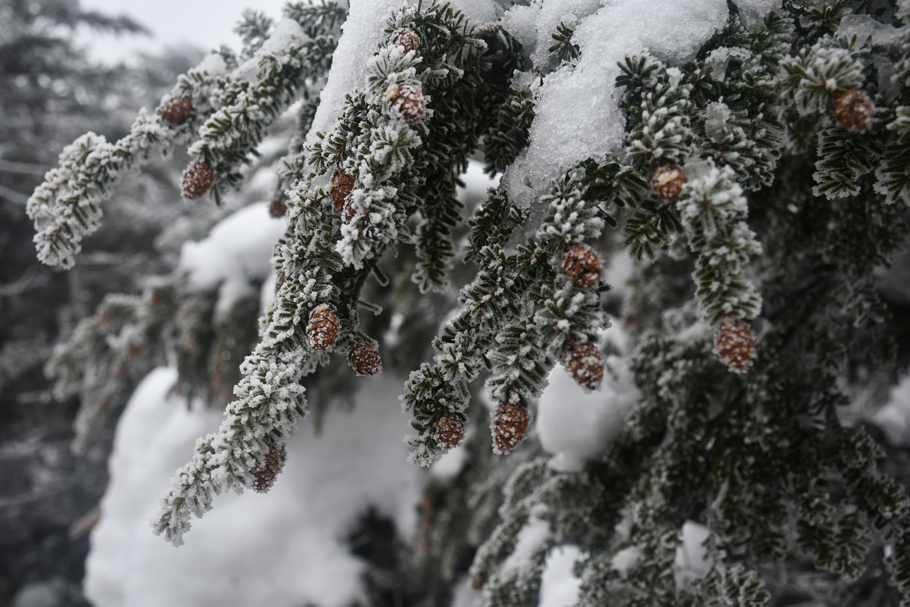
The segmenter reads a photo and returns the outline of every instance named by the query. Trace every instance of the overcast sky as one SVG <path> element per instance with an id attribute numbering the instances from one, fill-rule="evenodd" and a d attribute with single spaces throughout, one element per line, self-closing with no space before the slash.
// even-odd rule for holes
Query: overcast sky
<path id="1" fill-rule="evenodd" d="M 119 0 L 82 0 L 81 5 L 86 10 L 97 10 L 113 16 L 125 14 L 135 19 L 153 32 L 153 36 L 131 36 L 123 37 L 91 35 L 82 37 L 90 47 L 92 57 L 113 63 L 128 58 L 135 50 L 154 51 L 164 46 L 187 42 L 208 51 L 225 43 L 238 50 L 239 38 L 232 31 L 245 8 L 253 8 L 275 19 L 279 18 L 286 0 L 157 0 L 153 1 Z"/>

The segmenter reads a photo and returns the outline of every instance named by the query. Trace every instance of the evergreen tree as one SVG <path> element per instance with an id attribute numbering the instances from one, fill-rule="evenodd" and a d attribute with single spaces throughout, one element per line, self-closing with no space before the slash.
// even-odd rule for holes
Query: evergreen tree
<path id="1" fill-rule="evenodd" d="M 261 312 L 258 335 L 236 340 L 228 357 L 226 309 L 248 318 L 256 307 L 195 288 L 177 273 L 137 297 L 110 297 L 57 353 L 50 367 L 62 392 L 83 390 L 85 427 L 97 424 L 102 401 L 128 371 L 140 375 L 152 361 L 177 360 L 181 386 L 211 395 L 218 364 L 246 353 L 220 430 L 201 439 L 163 498 L 152 529 L 177 546 L 223 490 L 269 490 L 286 460 L 285 444 L 300 419 L 350 395 L 349 375 L 374 376 L 385 367 L 406 375 L 400 401 L 412 420 L 411 463 L 430 467 L 452 449 L 465 449 L 465 464 L 455 476 L 427 483 L 423 535 L 406 561 L 376 562 L 372 600 L 383 603 L 389 574 L 410 580 L 410 600 L 447 604 L 456 578 L 468 569 L 485 607 L 537 606 L 548 555 L 559 545 L 578 546 L 579 607 L 601 605 L 910 604 L 910 504 L 900 482 L 880 469 L 884 448 L 850 412 L 856 393 L 882 394 L 906 367 L 905 353 L 897 351 L 875 276 L 903 246 L 908 232 L 910 8 L 886 2 L 676 1 L 658 3 L 644 21 L 635 2 L 529 4 L 407 2 L 352 6 L 290 4 L 276 25 L 250 13 L 244 23 L 246 48 L 237 56 L 224 50 L 182 77 L 156 113 L 140 113 L 128 135 L 113 144 L 89 133 L 72 144 L 28 202 L 41 261 L 71 268 L 83 237 L 99 227 L 103 203 L 121 177 L 173 143 L 186 143 L 192 158 L 182 182 L 184 198 L 221 197 L 242 183 L 267 129 L 296 102 L 298 125 L 277 171 L 273 211 L 286 219 L 286 231 L 274 249 L 275 299 Z M 541 395 L 558 364 L 584 389 L 610 392 L 616 408 L 631 403 L 621 427 L 599 437 L 594 452 L 573 459 L 571 448 L 549 458 L 531 425 Z M 503 177 L 485 199 L 466 211 L 455 192 L 470 158 Z M 607 263 L 632 258 L 629 296 L 620 302 L 604 279 Z M 680 549 L 699 549 L 704 567 L 694 574 L 677 563 Z M 476 405 L 481 380 L 493 410 Z M 685 542 L 702 528 L 704 541 Z"/>
<path id="2" fill-rule="evenodd" d="M 83 10 L 77 2 L 68 0 L 27 2 L 4 0 L 0 7 L 0 167 L 0 431 L 0 603 L 8 604 L 23 585 L 51 581 L 63 604 L 82 604 L 79 584 L 88 543 L 84 528 L 70 538 L 69 525 L 92 511 L 105 488 L 108 431 L 82 459 L 70 454 L 71 428 L 78 404 L 74 399 L 52 400 L 52 386 L 41 370 L 55 343 L 67 337 L 81 317 L 87 316 L 109 290 L 139 289 L 145 274 L 166 271 L 171 265 L 153 244 L 160 231 L 187 213 L 175 200 L 178 190 L 173 184 L 175 165 L 158 160 L 148 173 L 131 178 L 120 190 L 106 227 L 86 244 L 86 252 L 72 273 L 62 273 L 37 261 L 33 253 L 31 222 L 25 211 L 28 194 L 40 183 L 64 145 L 89 128 L 114 138 L 124 131 L 139 105 L 155 98 L 195 61 L 199 51 L 184 48 L 148 58 L 142 69 L 91 64 L 76 41 L 78 29 L 132 35 L 145 31 L 131 20 Z"/>

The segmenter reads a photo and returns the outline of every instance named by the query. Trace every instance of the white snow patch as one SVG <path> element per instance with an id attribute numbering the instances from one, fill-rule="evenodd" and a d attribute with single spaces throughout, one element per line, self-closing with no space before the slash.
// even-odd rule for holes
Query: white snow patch
<path id="1" fill-rule="evenodd" d="M 289 47 L 294 46 L 299 48 L 309 39 L 299 24 L 292 19 L 284 18 L 276 23 L 271 33 L 254 56 L 247 60 L 236 69 L 233 75 L 239 80 L 252 81 L 256 80 L 259 72 L 262 59 L 267 56 L 281 56 L 287 54 Z"/>
<path id="2" fill-rule="evenodd" d="M 629 278 L 632 276 L 635 264 L 634 260 L 626 249 L 622 249 L 615 252 L 610 256 L 607 267 L 605 269 L 603 280 L 611 286 L 613 292 L 625 297 L 629 294 L 628 283 Z"/>
<path id="3" fill-rule="evenodd" d="M 542 577 L 538 607 L 569 607 L 576 604 L 580 596 L 581 579 L 574 575 L 573 568 L 576 562 L 582 558 L 583 554 L 578 547 L 571 545 L 565 545 L 552 548 L 548 555 Z"/>
<path id="4" fill-rule="evenodd" d="M 547 64 L 550 53 L 548 49 L 556 42 L 551 36 L 557 33 L 557 28 L 561 23 L 572 29 L 577 27 L 579 21 L 589 16 L 600 8 L 602 3 L 600 0 L 569 0 L 551 1 L 535 0 L 528 6 L 514 6 L 502 18 L 503 28 L 521 42 L 525 51 L 530 55 L 533 65 L 539 69 Z"/>
<path id="5" fill-rule="evenodd" d="M 263 313 L 270 310 L 276 298 L 277 274 L 274 267 L 269 273 L 262 285 L 260 292 L 260 312 Z"/>
<path id="6" fill-rule="evenodd" d="M 482 596 L 482 592 L 471 587 L 471 579 L 468 575 L 453 583 L 453 595 L 451 607 L 473 607 L 478 599 Z"/>
<path id="7" fill-rule="evenodd" d="M 196 438 L 214 430 L 221 423 L 222 412 L 209 409 L 189 411 L 185 400 L 166 396 L 177 378 L 174 369 L 157 369 L 138 386 L 119 423 L 110 464 L 111 482 L 101 504 L 103 515 L 92 534 L 85 585 L 86 595 L 96 607 L 158 607 L 162 605 L 192 605 L 196 607 L 246 607 L 253 605 L 344 607 L 364 599 L 360 584 L 363 563 L 350 554 L 344 540 L 357 516 L 370 504 L 394 520 L 406 537 L 416 523 L 414 506 L 419 496 L 421 471 L 405 462 L 407 449 L 399 441 L 408 424 L 398 413 L 399 380 L 390 377 L 368 378 L 370 389 L 361 391 L 353 414 L 329 409 L 323 420 L 322 436 L 314 437 L 307 424 L 288 443 L 288 465 L 268 494 L 220 495 L 213 511 L 195 521 L 184 546 L 176 550 L 150 531 L 147 521 L 155 514 L 161 489 L 167 486 L 173 471 L 190 458 Z"/>
<path id="8" fill-rule="evenodd" d="M 206 56 L 193 70 L 206 73 L 212 76 L 216 76 L 224 74 L 227 68 L 223 58 L 220 54 L 213 52 Z"/>
<path id="9" fill-rule="evenodd" d="M 910 446 L 910 375 L 906 375 L 897 385 L 892 388 L 888 403 L 873 415 L 872 421 L 881 428 L 889 441 L 895 446 Z"/>
<path id="10" fill-rule="evenodd" d="M 910 14 L 910 0 L 898 0 L 898 9 L 896 13 L 896 17 L 898 17 L 905 21 Z"/>
<path id="11" fill-rule="evenodd" d="M 628 55 L 638 54 L 647 49 L 653 54 L 672 63 L 681 63 L 691 58 L 698 49 L 729 16 L 726 0 L 678 0 L 668 1 L 617 0 L 607 3 L 592 15 L 580 19 L 572 40 L 579 46 L 581 55 L 576 64 L 565 64 L 542 80 L 534 78 L 533 90 L 537 99 L 529 146 L 502 177 L 513 200 L 529 204 L 546 190 L 550 181 L 587 157 L 602 158 L 618 151 L 622 143 L 625 122 L 618 105 L 618 96 L 614 83 L 620 72 L 617 64 Z M 502 22 L 512 24 L 526 38 L 532 34 L 524 30 L 543 15 L 543 3 L 535 3 L 528 7 L 514 7 L 506 13 Z M 575 0 L 546 2 L 547 12 L 570 14 L 588 4 Z M 538 30 L 535 34 L 539 39 L 554 32 Z"/>
<path id="12" fill-rule="evenodd" d="M 384 34 L 384 27 L 390 11 L 394 7 L 402 5 L 401 0 L 350 0 L 348 17 L 342 27 L 342 33 L 332 59 L 332 65 L 325 85 L 320 94 L 320 103 L 307 139 L 307 144 L 315 143 L 319 139 L 314 135 L 318 132 L 327 133 L 343 108 L 345 95 L 365 85 L 368 60 L 378 48 Z"/>
<path id="13" fill-rule="evenodd" d="M 677 587 L 682 587 L 694 580 L 702 578 L 707 574 L 711 567 L 711 561 L 703 544 L 710 534 L 708 527 L 688 520 L 682 527 L 682 544 L 677 550 L 674 562 L 674 577 Z"/>
<path id="14" fill-rule="evenodd" d="M 611 567 L 625 577 L 629 570 L 633 567 L 637 565 L 642 555 L 641 550 L 636 546 L 630 546 L 616 553 L 611 562 Z"/>
<path id="15" fill-rule="evenodd" d="M 467 461 L 468 451 L 462 444 L 450 450 L 440 457 L 430 468 L 430 474 L 434 477 L 438 479 L 444 480 L 452 478 L 459 474 Z"/>
<path id="16" fill-rule="evenodd" d="M 722 102 L 711 102 L 706 107 L 706 117 L 705 130 L 708 137 L 719 143 L 723 138 L 726 124 L 732 113 L 728 106 Z"/>
<path id="17" fill-rule="evenodd" d="M 880 22 L 867 15 L 845 15 L 842 19 L 835 36 L 851 42 L 854 35 L 856 36 L 856 46 L 860 46 L 871 39 L 872 45 L 892 45 L 900 43 L 905 37 L 908 28 L 906 26 L 898 28 Z"/>
<path id="18" fill-rule="evenodd" d="M 733 0 L 739 11 L 740 20 L 747 29 L 753 30 L 762 26 L 765 18 L 773 10 L 780 12 L 782 9 L 782 0 Z"/>
<path id="19" fill-rule="evenodd" d="M 268 211 L 268 204 L 263 202 L 247 206 L 219 222 L 203 241 L 184 243 L 181 251 L 179 267 L 189 272 L 190 286 L 200 289 L 212 289 L 221 286 L 216 310 L 218 314 L 226 313 L 241 297 L 255 295 L 252 282 L 265 280 L 271 270 L 270 260 L 274 246 L 285 230 L 285 220 L 272 218 Z"/>
<path id="20" fill-rule="evenodd" d="M 629 370 L 619 357 L 611 356 L 606 359 L 604 383 L 599 391 L 586 393 L 560 364 L 553 368 L 548 378 L 549 384 L 540 397 L 536 426 L 543 449 L 555 455 L 550 465 L 559 470 L 576 470 L 582 467 L 585 461 L 601 453 L 621 432 L 624 426 L 626 414 L 638 399 L 639 395 Z"/>
<path id="21" fill-rule="evenodd" d="M 501 565 L 500 570 L 504 572 L 525 567 L 533 559 L 535 555 L 550 538 L 552 534 L 550 530 L 549 523 L 531 514 L 528 522 L 519 532 L 514 550 Z"/>

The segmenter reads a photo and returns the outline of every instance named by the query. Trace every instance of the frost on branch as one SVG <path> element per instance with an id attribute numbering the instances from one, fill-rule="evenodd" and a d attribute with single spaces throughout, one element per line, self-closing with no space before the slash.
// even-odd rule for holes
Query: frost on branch
<path id="1" fill-rule="evenodd" d="M 357 296 L 385 247 L 410 238 L 404 221 L 422 202 L 419 194 L 428 174 L 448 174 L 470 148 L 462 141 L 486 115 L 479 107 L 471 112 L 456 112 L 457 95 L 448 104 L 433 105 L 436 88 L 455 86 L 461 95 L 477 94 L 462 81 L 479 82 L 492 63 L 483 56 L 491 47 L 479 37 L 463 35 L 464 16 L 434 4 L 421 14 L 410 8 L 394 13 L 389 23 L 388 38 L 370 60 L 363 88 L 348 95 L 349 102 L 330 133 L 320 133 L 306 153 L 317 172 L 300 179 L 288 191 L 289 236 L 277 246 L 275 257 L 283 279 L 272 307 L 262 322 L 262 341 L 242 366 L 244 377 L 234 391 L 238 399 L 229 405 L 220 431 L 199 445 L 194 460 L 180 472 L 170 492 L 164 498 L 161 516 L 152 523 L 156 531 L 177 544 L 189 526 L 189 512 L 200 514 L 210 507 L 212 495 L 228 487 L 239 489 L 252 485 L 254 467 L 265 465 L 266 436 L 277 445 L 286 440 L 298 419 L 308 411 L 299 378 L 328 361 L 327 354 L 312 351 L 304 331 L 312 311 L 320 305 L 331 304 L 340 322 L 339 337 L 327 351 L 360 352 L 351 364 L 368 364 L 356 371 L 370 375 L 377 370 L 363 349 L 372 339 L 358 332 Z M 348 198 L 354 212 L 342 215 L 325 187 L 338 167 L 355 178 Z M 410 121 L 395 104 L 394 88 L 406 85 L 419 92 L 426 105 L 418 120 Z M 396 45 L 392 33 L 405 26 L 415 31 L 423 42 L 419 54 Z M 429 144 L 429 134 L 445 126 L 451 139 Z M 418 158 L 410 150 L 421 144 L 428 147 Z M 426 67 L 418 74 L 417 65 Z"/>
<path id="2" fill-rule="evenodd" d="M 320 409 L 303 383 L 321 373 L 348 387 L 380 371 L 409 373 L 400 402 L 412 425 L 410 461 L 431 468 L 420 537 L 411 554 L 426 579 L 452 584 L 475 553 L 471 574 L 488 607 L 538 605 L 555 547 L 576 547 L 577 606 L 764 604 L 792 584 L 831 605 L 890 584 L 907 595 L 908 501 L 898 482 L 882 472 L 882 453 L 856 414 L 906 366 L 891 354 L 887 308 L 876 289 L 876 276 L 906 241 L 910 193 L 908 30 L 886 10 L 850 15 L 854 4 L 708 0 L 663 2 L 644 24 L 637 0 L 587 4 L 556 0 L 488 11 L 494 23 L 476 26 L 451 6 L 418 4 L 394 10 L 379 28 L 376 5 L 361 3 L 347 29 L 364 39 L 340 38 L 335 65 L 317 101 L 319 51 L 315 34 L 292 15 L 275 46 L 251 33 L 249 55 L 271 58 L 244 68 L 298 88 L 275 96 L 276 109 L 302 96 L 297 130 L 277 177 L 287 230 L 273 253 L 277 289 L 220 430 L 199 443 L 193 460 L 179 472 L 153 526 L 175 544 L 220 490 L 268 487 L 280 467 L 284 445 L 300 417 Z M 224 77 L 196 151 L 213 169 L 213 188 L 232 183 L 272 117 L 263 91 Z M 553 373 L 601 406 L 588 419 L 566 407 L 563 432 L 596 435 L 588 458 L 542 457 L 545 418 L 534 410 Z M 498 186 L 464 204 L 456 194 L 466 164 L 482 152 L 488 172 L 503 174 Z M 149 316 L 138 315 L 116 331 L 79 331 L 87 339 L 127 345 Z M 693 549 L 701 556 L 697 572 L 678 556 Z M 600 432 L 599 411 L 611 411 L 611 432 Z M 781 573 L 798 566 L 804 575 L 797 581 Z"/>
<path id="3" fill-rule="evenodd" d="M 746 223 L 747 205 L 742 190 L 734 180 L 734 173 L 728 166 L 721 170 L 713 167 L 702 177 L 685 185 L 679 203 L 680 216 L 691 250 L 699 252 L 694 278 L 700 307 L 708 320 L 715 324 L 725 317 L 740 318 L 754 318 L 760 310 L 761 298 L 747 276 L 746 269 L 750 258 L 761 253 L 761 246 Z"/>
<path id="4" fill-rule="evenodd" d="M 299 10 L 277 30 L 272 45 L 264 44 L 244 64 L 236 65 L 236 57 L 212 55 L 179 79 L 171 95 L 164 100 L 165 108 L 176 99 L 190 99 L 191 111 L 177 125 L 169 121 L 167 111 L 151 115 L 144 110 L 135 120 L 129 134 L 114 144 L 92 134 L 85 135 L 62 152 L 57 168 L 51 170 L 29 200 L 27 210 L 36 227 L 35 241 L 39 259 L 48 264 L 71 268 L 83 238 L 99 228 L 102 215 L 101 204 L 112 196 L 123 176 L 139 169 L 155 155 L 176 142 L 185 142 L 198 129 L 203 140 L 192 149 L 216 172 L 217 183 L 226 178 L 233 185 L 239 184 L 241 177 L 229 168 L 247 160 L 247 156 L 261 140 L 266 127 L 286 108 L 306 77 L 315 78 L 327 70 L 331 60 L 332 40 L 344 11 L 335 7 L 331 11 Z M 273 56 L 274 51 L 285 48 L 290 38 L 298 45 L 289 48 L 287 56 Z M 230 129 L 236 120 L 242 121 L 243 131 Z M 307 27 L 315 40 L 304 43 Z M 205 150 L 216 149 L 206 156 Z"/>

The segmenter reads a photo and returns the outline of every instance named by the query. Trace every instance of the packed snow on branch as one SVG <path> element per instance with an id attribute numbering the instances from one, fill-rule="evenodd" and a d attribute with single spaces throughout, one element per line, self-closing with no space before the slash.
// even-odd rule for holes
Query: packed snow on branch
<path id="1" fill-rule="evenodd" d="M 285 230 L 284 222 L 269 216 L 267 203 L 258 203 L 248 206 L 233 214 L 215 226 L 206 238 L 198 242 L 189 241 L 183 244 L 178 267 L 188 272 L 191 287 L 197 289 L 220 289 L 215 312 L 222 314 L 228 311 L 244 296 L 256 295 L 251 285 L 267 280 L 271 267 L 269 262 L 273 247 Z"/>

